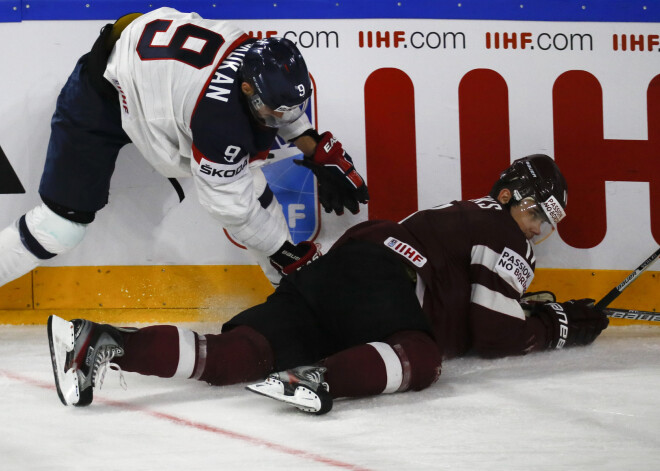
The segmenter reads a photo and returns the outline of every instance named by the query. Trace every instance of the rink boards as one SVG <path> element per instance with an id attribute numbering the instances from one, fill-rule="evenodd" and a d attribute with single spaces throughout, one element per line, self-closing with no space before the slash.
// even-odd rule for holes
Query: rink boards
<path id="1" fill-rule="evenodd" d="M 204 7 L 201 1 L 187 4 L 209 18 L 236 18 L 238 25 L 254 36 L 284 35 L 300 47 L 312 71 L 315 89 L 313 120 L 321 131 L 331 130 L 341 141 L 368 182 L 372 200 L 358 215 L 337 216 L 301 211 L 310 201 L 290 201 L 283 206 L 292 231 L 299 230 L 303 215 L 318 218 L 309 227 L 326 250 L 349 227 L 368 219 L 400 219 L 415 211 L 450 201 L 484 196 L 496 175 L 514 158 L 542 152 L 555 158 L 569 180 L 568 216 L 554 236 L 536 249 L 537 273 L 532 289 L 551 289 L 562 299 L 603 296 L 660 245 L 660 34 L 656 10 L 642 2 L 549 2 L 544 6 L 508 2 L 398 2 L 374 12 L 369 1 L 348 2 L 295 2 L 286 13 L 285 4 L 261 9 L 262 19 L 246 19 L 254 10 Z M 248 256 L 225 237 L 219 224 L 199 206 L 191 180 L 181 180 L 187 196 L 182 203 L 165 178 L 155 172 L 130 145 L 118 157 L 108 206 L 100 211 L 80 246 L 0 290 L 0 323 L 43 323 L 49 310 L 94 310 L 93 315 L 169 321 L 228 316 L 265 299 L 271 288 Z M 101 26 L 120 13 L 98 9 L 103 5 L 127 9 L 130 2 L 97 2 L 92 4 L 40 1 L 0 11 L 0 31 L 0 52 L 8 65 L 0 76 L 0 109 L 7 118 L 0 122 L 0 229 L 39 203 L 38 191 L 56 98 L 78 57 L 88 51 Z M 660 310 L 659 263 L 649 269 L 612 306 L 652 311 Z M 83 10 L 87 16 L 75 16 L 68 8 Z"/>
<path id="2" fill-rule="evenodd" d="M 228 266 L 145 266 L 141 267 L 121 266 L 91 267 L 42 267 L 0 289 L 0 324 L 44 324 L 49 314 L 58 312 L 65 317 L 83 317 L 105 322 L 139 322 L 150 323 L 201 322 L 223 322 L 243 309 L 264 301 L 273 289 L 257 266 L 245 265 Z M 582 270 L 538 269 L 529 291 L 552 290 L 560 301 L 588 297 L 599 300 L 627 276 L 628 272 L 617 270 Z M 612 303 L 611 307 L 653 311 L 657 308 L 657 294 L 660 290 L 660 276 L 655 272 L 645 272 Z M 625 319 L 612 319 L 612 325 L 631 324 Z"/>

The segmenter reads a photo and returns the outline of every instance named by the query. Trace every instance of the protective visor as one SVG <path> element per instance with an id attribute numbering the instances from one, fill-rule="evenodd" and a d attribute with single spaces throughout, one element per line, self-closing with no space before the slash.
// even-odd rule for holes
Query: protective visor
<path id="1" fill-rule="evenodd" d="M 281 106 L 274 110 L 265 105 L 260 96 L 256 92 L 248 98 L 250 109 L 255 118 L 266 126 L 273 128 L 279 128 L 292 123 L 301 117 L 308 105 L 309 101 L 309 97 L 300 104 L 292 106 Z"/>
<path id="2" fill-rule="evenodd" d="M 527 214 L 531 223 L 538 233 L 532 237 L 531 241 L 536 245 L 547 239 L 555 230 L 558 224 L 567 214 L 553 195 L 544 202 L 537 203 L 534 198 L 528 197 L 523 199 L 520 203 L 519 210 Z"/>

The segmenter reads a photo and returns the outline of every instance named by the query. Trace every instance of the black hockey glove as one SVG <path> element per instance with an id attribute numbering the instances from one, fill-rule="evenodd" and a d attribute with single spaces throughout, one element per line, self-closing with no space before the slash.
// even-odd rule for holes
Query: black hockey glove
<path id="1" fill-rule="evenodd" d="M 344 151 L 340 142 L 329 132 L 324 132 L 320 137 L 315 153 L 312 157 L 306 157 L 302 160 L 294 160 L 294 163 L 307 167 L 314 173 L 317 179 L 319 194 L 319 200 L 324 209 L 328 213 L 335 211 L 337 215 L 343 214 L 345 207 L 353 214 L 359 213 L 359 203 L 366 204 L 369 199 L 368 189 L 363 179 L 354 167 L 351 157 Z"/>
<path id="2" fill-rule="evenodd" d="M 605 313 L 594 308 L 594 299 L 581 299 L 579 300 L 572 300 L 562 303 L 556 303 L 552 302 L 537 304 L 532 311 L 532 316 L 536 316 L 542 320 L 548 330 L 550 340 L 548 348 L 560 348 L 585 345 L 591 344 L 608 325 L 609 321 Z"/>
<path id="3" fill-rule="evenodd" d="M 312 242 L 304 241 L 294 245 L 287 240 L 278 251 L 269 257 L 271 264 L 280 274 L 287 275 L 297 270 L 310 263 L 322 255 L 319 249 L 319 246 Z"/>

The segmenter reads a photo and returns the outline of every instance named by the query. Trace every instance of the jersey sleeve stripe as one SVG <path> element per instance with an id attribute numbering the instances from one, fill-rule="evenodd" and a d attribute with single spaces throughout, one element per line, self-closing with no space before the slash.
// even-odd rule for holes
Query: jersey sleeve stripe
<path id="1" fill-rule="evenodd" d="M 484 245 L 476 245 L 472 247 L 471 270 L 477 265 L 482 265 L 494 273 L 497 278 L 503 280 L 517 292 L 518 296 L 523 294 L 533 279 L 534 275 L 534 263 L 529 260 L 528 256 L 534 254 L 528 241 L 527 248 L 527 256 L 524 257 L 514 250 L 506 247 L 500 253 Z"/>
<path id="2" fill-rule="evenodd" d="M 506 281 L 507 284 L 513 288 L 518 295 L 522 294 L 519 291 L 513 280 L 507 277 L 507 278 L 502 277 L 495 269 L 497 263 L 501 256 L 501 254 L 484 245 L 476 245 L 472 247 L 471 270 L 471 274 L 478 274 L 479 270 L 475 270 L 475 265 L 479 265 L 484 267 L 490 271 L 495 276 L 499 279 Z M 486 283 L 490 285 L 491 283 Z"/>
<path id="3" fill-rule="evenodd" d="M 474 245 L 471 250 L 471 263 L 483 265 L 488 268 L 492 270 L 500 256 L 501 255 L 488 247 L 484 245 Z"/>
<path id="4" fill-rule="evenodd" d="M 493 311 L 519 319 L 524 320 L 525 318 L 524 312 L 517 300 L 508 297 L 496 291 L 494 291 L 478 283 L 472 283 L 471 302 L 478 305 Z"/>
<path id="5" fill-rule="evenodd" d="M 480 284 L 492 290 L 498 291 L 511 298 L 518 299 L 521 294 L 514 285 L 512 280 L 501 277 L 499 274 L 482 265 L 473 264 L 470 268 L 470 278 L 472 282 Z M 502 283 L 503 279 L 507 283 Z"/>
<path id="6" fill-rule="evenodd" d="M 193 142 L 191 148 L 192 146 L 192 151 L 193 157 L 197 164 L 201 164 L 201 160 L 205 157 L 203 153 L 197 148 L 194 142 Z"/>

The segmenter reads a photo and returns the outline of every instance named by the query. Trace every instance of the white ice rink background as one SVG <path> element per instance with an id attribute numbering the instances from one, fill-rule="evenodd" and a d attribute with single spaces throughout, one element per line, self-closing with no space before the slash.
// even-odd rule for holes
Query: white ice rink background
<path id="1" fill-rule="evenodd" d="M 120 388 L 117 372 L 110 372 L 90 408 L 63 407 L 57 398 L 52 377 L 45 326 L 0 326 L 0 471 L 153 470 L 490 470 L 660 471 L 660 326 L 637 325 L 609 327 L 592 346 L 497 360 L 466 358 L 445 362 L 439 383 L 424 391 L 353 400 L 338 400 L 329 415 L 314 417 L 244 390 L 243 385 L 219 388 L 194 381 L 160 379 L 125 373 L 128 390 Z M 642 36 L 650 45 L 658 33 L 658 23 L 544 21 L 399 20 L 240 20 L 245 30 L 292 32 L 301 40 L 304 32 L 334 31 L 341 45 L 303 50 L 317 83 L 320 130 L 332 130 L 354 157 L 357 168 L 365 168 L 364 85 L 373 70 L 395 66 L 409 75 L 415 86 L 416 149 L 420 208 L 461 197 L 458 85 L 467 72 L 481 67 L 498 71 L 509 85 L 511 156 L 554 152 L 552 86 L 560 75 L 569 70 L 585 70 L 598 78 L 603 88 L 603 138 L 649 141 L 647 87 L 660 70 L 657 51 L 612 51 L 612 34 Z M 221 236 L 216 223 L 198 206 L 193 193 L 177 207 L 171 187 L 128 147 L 121 154 L 113 181 L 111 201 L 78 249 L 50 263 L 56 265 L 242 264 L 251 261 Z M 0 73 L 0 143 L 27 193 L 0 195 L 0 228 L 35 205 L 56 97 L 79 56 L 88 51 L 105 19 L 83 21 L 30 21 L 0 24 L 0 54 L 4 64 Z M 598 246 L 579 250 L 556 238 L 538 253 L 539 267 L 631 270 L 658 245 L 651 233 L 651 182 L 606 182 L 608 234 Z M 489 31 L 546 34 L 559 38 L 588 33 L 595 39 L 593 50 L 486 50 L 482 38 Z M 359 48 L 358 31 L 386 32 L 405 31 L 407 39 L 452 32 L 465 33 L 466 48 Z M 368 217 L 365 210 L 359 216 L 325 217 L 320 239 L 327 247 L 345 228 Z M 625 1 L 626 14 L 638 7 L 651 12 L 656 2 Z M 203 333 L 220 331 L 219 324 L 185 325 Z M 578 4 L 579 12 L 615 2 L 604 1 Z M 622 159 L 622 165 L 635 167 L 634 159 Z M 522 1 L 517 10 L 535 7 Z M 475 2 L 456 2 L 468 8 Z M 24 9 L 29 2 L 14 2 Z M 565 2 L 550 2 L 559 9 Z M 2 9 L 11 3 L 0 0 Z"/>
<path id="2" fill-rule="evenodd" d="M 146 470 L 220 469 L 227 470 L 384 470 L 511 471 L 516 470 L 657 471 L 660 467 L 660 337 L 657 326 L 618 326 L 607 329 L 592 346 L 497 360 L 466 358 L 445 362 L 439 382 L 427 390 L 361 399 L 336 401 L 333 410 L 325 416 L 313 416 L 244 390 L 242 385 L 214 388 L 198 381 L 170 380 L 125 373 L 128 389 L 120 388 L 117 372 L 108 372 L 102 389 L 88 408 L 65 407 L 60 403 L 54 387 L 45 326 L 0 326 L 0 469 L 9 471 Z M 185 326 L 208 332 L 212 324 Z"/>

